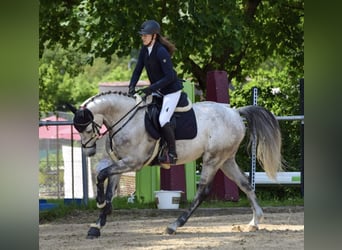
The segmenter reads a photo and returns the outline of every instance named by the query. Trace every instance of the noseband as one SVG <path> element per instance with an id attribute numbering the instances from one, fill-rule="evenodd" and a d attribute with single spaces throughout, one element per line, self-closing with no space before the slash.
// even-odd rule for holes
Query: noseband
<path id="1" fill-rule="evenodd" d="M 85 148 L 91 148 L 95 146 L 96 145 L 96 141 L 102 137 L 104 135 L 100 133 L 100 130 L 101 126 L 95 122 L 93 120 L 92 122 L 91 121 L 92 125 L 93 136 L 84 143 L 81 143 L 82 147 Z M 96 139 L 95 143 L 90 146 L 87 146 L 95 137 Z"/>

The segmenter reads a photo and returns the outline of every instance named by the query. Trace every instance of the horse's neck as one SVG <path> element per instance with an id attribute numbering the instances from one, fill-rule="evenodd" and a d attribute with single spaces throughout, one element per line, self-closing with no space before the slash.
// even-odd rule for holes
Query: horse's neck
<path id="1" fill-rule="evenodd" d="M 92 111 L 94 115 L 98 115 L 96 114 L 102 115 L 108 126 L 110 124 L 118 120 L 123 116 L 133 107 L 134 107 L 135 101 L 133 98 L 124 95 L 112 93 L 113 94 L 108 94 L 96 97 L 93 101 L 87 104 L 87 107 Z"/>

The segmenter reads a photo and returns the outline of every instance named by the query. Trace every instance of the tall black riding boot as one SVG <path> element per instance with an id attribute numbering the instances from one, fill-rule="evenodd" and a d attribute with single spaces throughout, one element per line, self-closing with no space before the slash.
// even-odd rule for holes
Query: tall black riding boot
<path id="1" fill-rule="evenodd" d="M 168 153 L 170 164 L 175 164 L 177 160 L 176 148 L 175 141 L 175 134 L 173 126 L 169 123 L 167 123 L 161 128 L 162 134 L 168 146 Z"/>

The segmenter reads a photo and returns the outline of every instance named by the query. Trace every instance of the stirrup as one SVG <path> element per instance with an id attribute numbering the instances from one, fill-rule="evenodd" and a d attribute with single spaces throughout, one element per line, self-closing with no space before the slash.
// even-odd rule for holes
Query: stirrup
<path id="1" fill-rule="evenodd" d="M 171 153 L 166 153 L 164 154 L 159 156 L 158 159 L 161 164 L 170 164 L 175 165 L 178 158 L 176 157 L 178 156 Z"/>
<path id="2" fill-rule="evenodd" d="M 170 153 L 168 153 L 169 163 L 172 164 L 176 164 L 177 159 L 178 159 L 176 154 Z"/>

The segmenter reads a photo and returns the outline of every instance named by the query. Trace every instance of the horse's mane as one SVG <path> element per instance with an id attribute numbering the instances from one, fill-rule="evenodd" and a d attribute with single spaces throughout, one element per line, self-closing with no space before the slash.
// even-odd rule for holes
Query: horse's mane
<path id="1" fill-rule="evenodd" d="M 91 102 L 93 102 L 96 98 L 107 95 L 113 94 L 125 96 L 135 99 L 136 99 L 136 97 L 131 95 L 126 92 L 117 91 L 113 91 L 109 90 L 109 91 L 99 93 L 89 98 L 84 102 L 83 103 L 81 106 L 84 107 Z"/>

